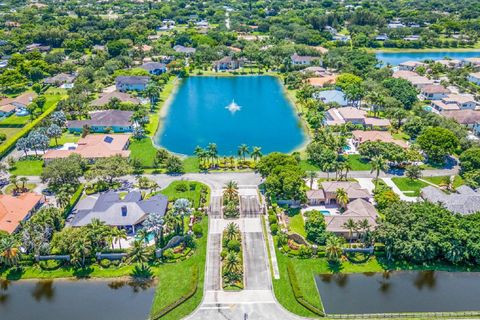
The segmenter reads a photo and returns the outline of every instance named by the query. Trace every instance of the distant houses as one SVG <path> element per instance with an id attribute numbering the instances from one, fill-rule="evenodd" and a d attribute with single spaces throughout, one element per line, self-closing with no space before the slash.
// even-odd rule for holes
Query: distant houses
<path id="1" fill-rule="evenodd" d="M 168 202 L 168 198 L 161 194 L 154 195 L 148 199 L 143 199 L 141 191 L 132 191 L 127 193 L 123 198 L 118 192 L 110 191 L 99 195 L 89 196 L 79 202 L 75 209 L 75 215 L 70 225 L 74 227 L 80 227 L 91 223 L 93 219 L 98 219 L 107 225 L 126 230 L 128 234 L 135 234 L 139 227 L 149 214 L 157 214 L 163 217 L 166 213 Z"/>
<path id="2" fill-rule="evenodd" d="M 105 93 L 101 93 L 99 97 L 91 102 L 90 103 L 91 106 L 96 107 L 103 107 L 112 101 L 112 99 L 117 99 L 119 102 L 124 103 L 129 103 L 134 104 L 136 105 L 141 103 L 141 101 L 137 98 L 125 92 L 113 91 L 114 92 Z"/>
<path id="3" fill-rule="evenodd" d="M 14 98 L 4 98 L 0 100 L 0 116 L 5 117 L 12 115 L 16 111 L 27 108 L 27 107 L 38 95 L 34 92 L 26 92 Z"/>
<path id="4" fill-rule="evenodd" d="M 394 139 L 390 132 L 388 131 L 366 130 L 367 131 L 361 130 L 352 130 L 353 141 L 354 145 L 358 146 L 368 141 L 377 141 L 389 143 L 393 143 L 403 148 L 408 148 L 408 143 L 402 140 Z"/>
<path id="5" fill-rule="evenodd" d="M 23 193 L 17 195 L 10 195 L 4 194 L 0 195 L 0 230 L 12 234 L 17 230 L 21 222 L 27 221 L 38 208 L 45 202 L 45 198 L 43 195 L 31 192 Z"/>
<path id="6" fill-rule="evenodd" d="M 72 88 L 75 80 L 77 76 L 73 74 L 61 73 L 56 75 L 55 76 L 44 79 L 44 84 L 52 85 L 63 88 Z"/>
<path id="7" fill-rule="evenodd" d="M 480 192 L 476 191 L 471 188 L 467 186 L 461 186 L 457 188 L 455 192 L 446 193 L 436 187 L 429 186 L 421 189 L 421 196 L 423 199 L 433 203 L 441 203 L 444 207 L 453 212 L 465 215 L 471 214 L 480 211 Z"/>
<path id="8" fill-rule="evenodd" d="M 117 134 L 113 135 L 103 134 L 92 134 L 80 139 L 77 143 L 70 143 L 66 144 L 60 149 L 50 149 L 42 156 L 46 163 L 55 159 L 65 158 L 73 154 L 77 154 L 91 162 L 98 160 L 96 159 L 106 158 L 117 155 L 126 158 L 128 158 L 130 154 L 130 150 L 127 150 L 129 145 L 130 135 L 126 134 Z"/>
<path id="9" fill-rule="evenodd" d="M 408 71 L 415 71 L 415 69 L 419 67 L 423 67 L 427 66 L 425 63 L 417 61 L 407 61 L 399 64 L 399 70 Z"/>
<path id="10" fill-rule="evenodd" d="M 474 97 L 469 94 L 448 94 L 448 95 L 439 100 L 433 100 L 431 105 L 433 109 L 439 112 L 455 110 L 462 110 L 469 109 L 473 110 L 476 108 L 477 104 Z"/>
<path id="11" fill-rule="evenodd" d="M 228 56 L 226 56 L 221 59 L 215 62 L 214 65 L 214 69 L 217 71 L 221 71 L 234 70 L 238 69 L 243 66 L 244 62 L 244 60 L 235 58 Z"/>
<path id="12" fill-rule="evenodd" d="M 421 76 L 416 73 L 412 71 L 406 70 L 401 70 L 394 72 L 392 76 L 395 78 L 400 78 L 408 81 L 414 86 L 419 89 L 424 88 L 422 87 L 434 84 L 435 84 L 435 81 L 427 78 L 428 77 Z"/>
<path id="13" fill-rule="evenodd" d="M 465 109 L 465 110 L 444 111 L 440 113 L 443 116 L 450 119 L 454 119 L 456 121 L 460 124 L 472 130 L 474 134 L 479 135 L 480 133 L 480 110 Z"/>
<path id="14" fill-rule="evenodd" d="M 356 125 L 360 125 L 371 128 L 376 127 L 386 128 L 390 127 L 390 121 L 386 119 L 367 117 L 367 112 L 363 110 L 357 108 L 351 107 L 343 107 L 339 108 L 331 108 L 326 112 L 325 117 L 325 124 L 330 126 L 341 125 L 346 123 L 350 123 Z"/>
<path id="15" fill-rule="evenodd" d="M 475 72 L 477 73 L 470 73 L 468 77 L 468 81 L 475 83 L 476 85 L 480 85 L 480 72 Z"/>
<path id="16" fill-rule="evenodd" d="M 440 100 L 446 97 L 450 92 L 450 90 L 449 90 L 443 86 L 438 84 L 433 84 L 431 85 L 427 85 L 421 88 L 420 92 L 423 99 L 430 100 Z"/>
<path id="17" fill-rule="evenodd" d="M 291 61 L 291 64 L 295 66 L 308 66 L 312 64 L 313 64 L 314 61 L 319 61 L 320 59 L 319 57 L 311 56 L 305 56 L 299 55 L 296 53 L 290 57 Z"/>
<path id="18" fill-rule="evenodd" d="M 89 113 L 90 119 L 84 120 L 76 120 L 68 121 L 67 127 L 70 132 L 81 132 L 86 125 L 89 128 L 90 132 L 103 133 L 110 131 L 117 133 L 131 132 L 133 129 L 133 124 L 132 119 L 133 111 L 111 110 L 106 110 L 102 111 L 94 111 Z"/>
<path id="19" fill-rule="evenodd" d="M 183 45 L 175 45 L 173 48 L 175 52 L 187 55 L 190 55 L 195 54 L 196 50 L 195 48 L 182 46 Z"/>
<path id="20" fill-rule="evenodd" d="M 340 90 L 324 90 L 326 91 L 321 91 L 315 92 L 312 97 L 323 102 L 327 104 L 332 103 L 336 104 L 340 106 L 347 106 L 349 103 L 344 93 Z"/>
<path id="21" fill-rule="evenodd" d="M 150 80 L 150 76 L 118 76 L 115 80 L 115 84 L 118 91 L 124 92 L 129 91 L 141 91 L 145 90 L 147 85 Z"/>
<path id="22" fill-rule="evenodd" d="M 163 73 L 167 72 L 167 68 L 165 64 L 164 63 L 154 62 L 149 62 L 145 63 L 140 67 L 148 72 L 152 75 L 159 75 Z"/>

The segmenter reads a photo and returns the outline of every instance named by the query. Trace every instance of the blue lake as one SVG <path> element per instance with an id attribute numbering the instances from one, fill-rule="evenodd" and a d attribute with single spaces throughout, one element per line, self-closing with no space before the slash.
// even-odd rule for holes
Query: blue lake
<path id="1" fill-rule="evenodd" d="M 182 82 L 170 106 L 165 119 L 155 139 L 156 143 L 173 152 L 188 155 L 192 155 L 196 146 L 206 147 L 210 143 L 216 143 L 220 155 L 235 155 L 239 145 L 246 144 L 251 148 L 255 146 L 261 147 L 264 154 L 276 151 L 283 152 L 290 152 L 301 146 L 307 138 L 301 124 L 292 106 L 285 96 L 282 85 L 277 78 L 269 76 L 236 76 L 234 77 L 189 77 Z"/>
<path id="2" fill-rule="evenodd" d="M 403 62 L 413 60 L 417 61 L 430 60 L 438 60 L 443 59 L 446 57 L 453 59 L 457 59 L 461 60 L 467 58 L 480 57 L 480 51 L 450 51 L 446 51 L 436 52 L 377 52 L 376 55 L 377 59 L 383 62 L 383 66 L 389 64 L 395 66 Z"/>

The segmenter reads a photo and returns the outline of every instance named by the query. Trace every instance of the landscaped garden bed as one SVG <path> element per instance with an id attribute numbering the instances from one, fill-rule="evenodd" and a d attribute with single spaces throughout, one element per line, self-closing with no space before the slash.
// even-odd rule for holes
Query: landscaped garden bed
<path id="1" fill-rule="evenodd" d="M 232 222 L 228 224 L 222 235 L 222 250 L 221 254 L 222 264 L 222 286 L 224 290 L 240 290 L 244 288 L 243 269 L 242 237 L 238 225 Z"/>
<path id="2" fill-rule="evenodd" d="M 223 194 L 223 213 L 224 217 L 228 219 L 228 218 L 233 219 L 240 217 L 239 202 L 238 191 L 238 187 L 236 183 L 231 181 L 226 184 Z"/>

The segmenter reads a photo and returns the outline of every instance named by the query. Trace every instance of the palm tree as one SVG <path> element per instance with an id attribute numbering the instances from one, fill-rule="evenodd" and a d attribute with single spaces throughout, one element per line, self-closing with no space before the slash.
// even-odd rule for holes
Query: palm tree
<path id="1" fill-rule="evenodd" d="M 310 171 L 307 173 L 310 180 L 310 189 L 314 188 L 313 187 L 313 184 L 314 180 L 317 176 L 316 172 L 314 171 Z"/>
<path id="2" fill-rule="evenodd" d="M 256 163 L 257 159 L 261 158 L 263 155 L 261 151 L 261 147 L 253 147 L 253 149 L 251 153 L 251 156 Z"/>
<path id="3" fill-rule="evenodd" d="M 18 183 L 18 179 L 16 175 L 11 175 L 9 179 L 9 182 L 14 185 L 14 193 L 18 192 L 19 188 Z"/>
<path id="4" fill-rule="evenodd" d="M 239 157 L 239 158 L 243 158 L 244 162 L 246 158 L 246 155 L 250 154 L 250 152 L 248 146 L 245 144 L 243 144 L 239 146 L 237 153 Z"/>
<path id="5" fill-rule="evenodd" d="M 238 225 L 232 222 L 228 224 L 225 230 L 225 235 L 226 239 L 230 240 L 237 239 L 240 232 L 239 229 Z"/>
<path id="6" fill-rule="evenodd" d="M 145 229 L 141 229 L 136 232 L 137 237 L 146 243 L 148 243 L 149 239 L 149 232 Z"/>
<path id="7" fill-rule="evenodd" d="M 333 168 L 333 164 L 331 163 L 325 163 L 322 168 L 323 171 L 327 173 L 327 180 L 329 180 L 329 176 L 330 172 Z"/>
<path id="8" fill-rule="evenodd" d="M 372 106 L 373 111 L 374 113 L 374 117 L 376 117 L 378 112 L 380 108 L 382 108 L 384 103 L 384 99 L 385 99 L 383 95 L 377 91 L 372 91 L 367 97 Z"/>
<path id="9" fill-rule="evenodd" d="M 21 253 L 19 249 L 16 245 L 14 238 L 10 236 L 6 236 L 0 240 L 0 262 L 5 265 L 8 266 L 15 266 L 18 262 L 20 258 Z"/>
<path id="10" fill-rule="evenodd" d="M 336 199 L 338 203 L 342 207 L 344 208 L 349 201 L 348 193 L 347 193 L 345 189 L 341 188 L 340 188 L 336 190 Z"/>
<path id="11" fill-rule="evenodd" d="M 113 230 L 112 234 L 114 238 L 114 241 L 118 243 L 120 249 L 122 249 L 121 242 L 121 240 L 127 240 L 127 233 L 125 229 L 115 228 L 113 228 Z"/>
<path id="12" fill-rule="evenodd" d="M 238 196 L 238 186 L 236 182 L 234 181 L 229 181 L 224 187 L 225 189 L 223 193 L 226 199 L 230 201 L 231 200 Z"/>
<path id="13" fill-rule="evenodd" d="M 343 227 L 349 231 L 350 247 L 351 245 L 353 236 L 353 232 L 358 229 L 357 224 L 357 223 L 350 218 L 343 224 Z"/>
<path id="14" fill-rule="evenodd" d="M 370 228 L 370 225 L 368 219 L 364 219 L 360 221 L 359 220 L 358 227 L 362 233 L 362 241 L 365 242 L 367 233 Z"/>
<path id="15" fill-rule="evenodd" d="M 146 87 L 144 93 L 149 97 L 150 101 L 150 111 L 153 112 L 154 107 L 160 96 L 162 90 L 160 86 L 157 84 L 153 82 L 149 82 Z"/>
<path id="16" fill-rule="evenodd" d="M 327 259 L 332 262 L 338 262 L 343 252 L 342 246 L 342 242 L 340 238 L 335 236 L 330 236 L 332 237 L 328 237 L 326 241 L 325 252 Z"/>
<path id="17" fill-rule="evenodd" d="M 375 170 L 376 174 L 375 186 L 377 189 L 378 180 L 380 172 L 380 171 L 389 169 L 388 168 L 388 165 L 386 160 L 381 156 L 376 156 L 372 158 L 370 163 L 371 163 L 372 168 L 371 171 L 372 174 Z"/>
<path id="18" fill-rule="evenodd" d="M 79 262 L 82 268 L 86 267 L 85 266 L 86 257 L 91 253 L 92 248 L 92 244 L 90 240 L 86 237 L 80 237 L 82 238 L 76 240 L 73 245 L 73 249 L 72 256 L 73 260 Z"/>
<path id="19" fill-rule="evenodd" d="M 226 272 L 230 272 L 235 273 L 238 271 L 239 271 L 241 262 L 239 257 L 238 254 L 232 251 L 227 254 L 227 255 L 224 262 L 224 269 Z"/>
<path id="20" fill-rule="evenodd" d="M 163 235 L 165 220 L 164 222 L 163 216 L 157 213 L 150 213 L 146 219 L 143 223 L 144 227 L 149 231 L 154 233 L 155 237 L 155 242 L 157 246 L 159 246 L 163 245 Z"/>
<path id="21" fill-rule="evenodd" d="M 206 155 L 206 151 L 202 148 L 199 146 L 197 146 L 194 151 L 195 157 L 196 155 L 199 160 L 201 164 L 204 160 L 205 162 Z"/>
<path id="22" fill-rule="evenodd" d="M 209 143 L 208 147 L 207 148 L 207 152 L 208 156 L 212 161 L 213 163 L 218 157 L 218 149 L 216 144 L 214 143 Z"/>
<path id="23" fill-rule="evenodd" d="M 180 198 L 175 201 L 173 205 L 172 212 L 174 216 L 174 220 L 176 225 L 177 233 L 179 230 L 182 235 L 184 231 L 184 217 L 190 215 L 191 211 L 192 211 L 191 206 L 191 204 L 189 200 L 182 198 Z"/>
<path id="24" fill-rule="evenodd" d="M 344 162 L 344 167 L 343 167 L 345 171 L 345 180 L 348 180 L 348 174 L 352 168 L 351 164 L 348 162 Z"/>
<path id="25" fill-rule="evenodd" d="M 144 264 L 149 260 L 149 253 L 147 248 L 145 247 L 143 242 L 138 240 L 133 242 L 132 246 L 129 250 L 128 255 L 129 260 L 134 263 L 138 263 L 140 264 L 142 268 L 144 268 Z"/>

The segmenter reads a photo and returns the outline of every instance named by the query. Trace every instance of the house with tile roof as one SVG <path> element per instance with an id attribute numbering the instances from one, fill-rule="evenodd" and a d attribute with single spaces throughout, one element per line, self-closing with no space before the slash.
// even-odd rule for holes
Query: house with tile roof
<path id="1" fill-rule="evenodd" d="M 29 219 L 34 213 L 45 201 L 45 197 L 40 194 L 29 192 L 25 193 L 22 193 L 16 196 L 4 194 L 0 195 L 0 230 L 12 234 L 17 230 L 21 222 Z"/>
<path id="2" fill-rule="evenodd" d="M 347 204 L 346 211 L 339 215 L 329 215 L 324 217 L 326 225 L 326 230 L 344 238 L 349 239 L 350 235 L 349 230 L 344 226 L 347 221 L 351 219 L 356 223 L 358 223 L 364 220 L 368 221 L 369 227 L 370 230 L 374 230 L 377 225 L 377 220 L 379 217 L 378 213 L 374 206 L 369 202 L 363 199 L 357 199 Z M 352 239 L 359 238 L 357 233 L 352 233 Z"/>
<path id="3" fill-rule="evenodd" d="M 114 92 L 101 93 L 99 97 L 99 98 L 96 99 L 90 102 L 90 105 L 94 107 L 102 107 L 106 105 L 113 99 L 117 99 L 122 103 L 129 103 L 134 104 L 136 105 L 141 103 L 140 99 L 137 98 L 128 93 L 116 91 L 112 91 Z"/>
<path id="4" fill-rule="evenodd" d="M 445 208 L 455 213 L 463 214 L 464 215 L 471 214 L 476 212 L 480 212 L 480 192 L 464 185 L 457 188 L 456 192 L 446 193 L 436 187 L 430 186 L 426 187 L 421 190 L 420 196 L 425 200 L 434 203 L 438 203 L 442 204 Z"/>
<path id="5" fill-rule="evenodd" d="M 469 109 L 473 110 L 477 108 L 477 103 L 475 99 L 472 95 L 468 94 L 449 94 L 440 100 L 436 100 L 432 101 L 431 107 L 439 112 L 457 110 L 462 110 Z"/>
<path id="6" fill-rule="evenodd" d="M 365 131 L 361 130 L 354 130 L 352 132 L 354 144 L 358 146 L 365 142 L 370 141 L 377 141 L 390 143 L 394 143 L 398 145 L 403 148 L 407 148 L 408 146 L 407 142 L 400 140 L 394 139 L 390 132 L 386 131 L 369 130 Z"/>
<path id="7" fill-rule="evenodd" d="M 367 117 L 367 112 L 363 110 L 357 108 L 351 107 L 341 107 L 339 108 L 331 108 L 326 112 L 325 117 L 325 124 L 330 126 L 341 125 L 346 123 L 350 123 L 356 125 L 361 125 L 372 128 L 373 127 L 388 128 L 391 124 L 388 119 L 375 118 L 371 117 Z"/>
<path id="8" fill-rule="evenodd" d="M 148 72 L 153 75 L 159 75 L 166 72 L 167 70 L 167 68 L 165 64 L 164 63 L 156 62 L 146 62 L 140 67 Z"/>
<path id="9" fill-rule="evenodd" d="M 54 159 L 65 158 L 73 154 L 77 154 L 93 163 L 97 159 L 112 157 L 110 156 L 120 156 L 126 158 L 130 157 L 130 151 L 128 150 L 129 142 L 131 135 L 127 134 L 90 134 L 85 137 L 80 139 L 76 144 L 72 143 L 66 144 L 59 149 L 49 149 L 43 156 L 44 161 L 47 162 L 54 160 Z"/>
<path id="10" fill-rule="evenodd" d="M 323 190 L 325 197 L 325 204 L 336 204 L 336 194 L 338 189 L 344 189 L 348 196 L 350 202 L 357 199 L 362 199 L 368 201 L 372 197 L 368 190 L 361 187 L 358 182 L 348 181 L 322 181 L 321 184 L 321 189 Z"/>
<path id="11" fill-rule="evenodd" d="M 420 90 L 421 98 L 425 99 L 426 100 L 440 100 L 446 97 L 450 92 L 450 90 L 441 85 L 437 84 L 432 84 L 422 87 Z"/>
<path id="12" fill-rule="evenodd" d="M 459 123 L 472 130 L 476 135 L 480 134 L 480 110 L 475 110 L 468 109 L 464 110 L 446 111 L 439 113 L 443 116 L 450 119 L 453 119 Z"/>
<path id="13" fill-rule="evenodd" d="M 119 76 L 115 78 L 115 83 L 117 90 L 122 92 L 129 91 L 141 91 L 145 90 L 147 85 L 150 80 L 150 76 Z"/>
<path id="14" fill-rule="evenodd" d="M 74 227 L 80 227 L 91 223 L 93 219 L 98 219 L 107 225 L 127 230 L 128 234 L 134 234 L 149 215 L 154 213 L 164 217 L 167 210 L 168 199 L 165 195 L 159 194 L 153 196 L 147 199 L 143 198 L 141 191 L 131 191 L 122 198 L 119 193 L 113 191 L 109 191 L 104 193 L 89 196 L 79 201 L 73 212 L 73 218 L 70 224 Z"/>
<path id="15" fill-rule="evenodd" d="M 94 111 L 89 113 L 90 119 L 84 120 L 73 120 L 67 122 L 67 127 L 70 132 L 75 133 L 75 132 L 80 133 L 86 125 L 90 130 L 90 132 L 100 133 L 104 133 L 111 130 L 115 133 L 133 132 L 133 120 L 132 122 L 133 111 L 113 110 L 103 110 L 101 111 Z"/>

